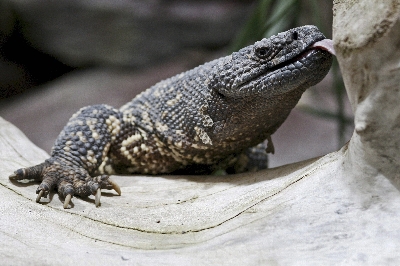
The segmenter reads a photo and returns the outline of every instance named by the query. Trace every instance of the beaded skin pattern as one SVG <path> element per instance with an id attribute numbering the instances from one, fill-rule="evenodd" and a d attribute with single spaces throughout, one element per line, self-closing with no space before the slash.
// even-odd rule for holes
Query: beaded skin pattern
<path id="1" fill-rule="evenodd" d="M 96 194 L 96 205 L 100 204 L 100 188 L 114 189 L 120 194 L 119 186 L 109 178 L 109 174 L 122 173 L 162 174 L 167 173 L 209 173 L 219 169 L 225 169 L 229 172 L 240 172 L 266 168 L 267 164 L 264 141 L 269 140 L 267 151 L 273 152 L 271 136 L 285 120 L 306 89 L 322 80 L 329 70 L 332 62 L 332 55 L 324 50 L 310 47 L 315 43 L 324 39 L 324 35 L 314 26 L 304 26 L 281 33 L 248 46 L 228 56 L 217 59 L 158 83 L 143 92 L 118 110 L 108 105 L 95 105 L 82 108 L 71 118 L 55 142 L 50 158 L 40 165 L 17 170 L 10 178 L 18 180 L 32 178 L 42 181 L 37 190 L 38 198 L 45 197 L 52 189 L 56 188 L 61 197 L 66 199 L 64 207 L 67 207 L 70 199 L 74 194 L 83 197 Z"/>

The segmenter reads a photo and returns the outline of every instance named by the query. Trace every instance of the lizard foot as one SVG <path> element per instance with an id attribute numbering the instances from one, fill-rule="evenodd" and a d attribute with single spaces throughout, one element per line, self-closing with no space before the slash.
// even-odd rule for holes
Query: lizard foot
<path id="1" fill-rule="evenodd" d="M 76 195 L 82 197 L 87 197 L 90 195 L 95 195 L 95 204 L 97 208 L 100 205 L 101 189 L 114 189 L 121 196 L 121 190 L 117 183 L 111 180 L 108 175 L 102 175 L 91 177 L 87 171 L 76 166 L 72 166 L 61 163 L 52 158 L 39 165 L 16 170 L 13 174 L 9 176 L 9 179 L 16 180 L 33 179 L 41 181 L 41 183 L 36 191 L 37 197 L 35 202 L 39 202 L 42 197 L 47 198 L 47 196 L 52 189 L 56 188 L 60 196 L 65 199 L 63 208 L 67 208 L 73 195 Z"/>

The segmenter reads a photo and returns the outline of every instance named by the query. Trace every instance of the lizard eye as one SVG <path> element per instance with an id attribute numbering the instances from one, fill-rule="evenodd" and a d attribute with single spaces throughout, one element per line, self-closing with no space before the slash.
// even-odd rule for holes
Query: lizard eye
<path id="1" fill-rule="evenodd" d="M 266 47 L 260 47 L 255 50 L 255 55 L 260 58 L 263 59 L 265 59 L 270 53 L 269 49 Z"/>

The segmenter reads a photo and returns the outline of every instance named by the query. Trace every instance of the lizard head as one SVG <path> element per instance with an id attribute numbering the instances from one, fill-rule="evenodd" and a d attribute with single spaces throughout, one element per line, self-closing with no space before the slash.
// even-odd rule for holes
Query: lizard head
<path id="1" fill-rule="evenodd" d="M 309 87 L 319 82 L 326 75 L 330 68 L 332 61 L 331 49 L 323 45 L 314 45 L 328 39 L 314 26 L 303 26 L 280 33 L 269 38 L 261 40 L 234 53 L 231 56 L 225 57 L 223 63 L 218 66 L 217 77 L 218 85 L 215 89 L 224 96 L 238 98 L 250 96 L 264 97 L 268 98 L 283 94 L 295 90 L 303 91 Z"/>
<path id="2" fill-rule="evenodd" d="M 283 123 L 306 89 L 322 80 L 329 70 L 332 63 L 332 41 L 327 39 L 315 26 L 304 26 L 289 30 L 266 39 L 261 40 L 234 53 L 211 63 L 214 75 L 210 80 L 209 86 L 214 97 L 208 101 L 208 113 L 215 123 L 208 133 L 215 146 L 219 143 L 236 148 L 240 147 L 244 148 L 256 145 L 275 132 L 279 126 Z"/>

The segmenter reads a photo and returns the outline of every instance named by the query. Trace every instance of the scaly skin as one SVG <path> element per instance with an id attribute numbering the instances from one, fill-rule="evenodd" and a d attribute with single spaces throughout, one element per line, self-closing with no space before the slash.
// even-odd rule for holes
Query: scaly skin
<path id="1" fill-rule="evenodd" d="M 121 173 L 141 173 L 148 174 L 173 173 L 205 173 L 220 168 L 227 168 L 232 172 L 246 171 L 253 168 L 266 168 L 266 154 L 248 152 L 250 148 L 269 138 L 284 121 L 307 88 L 319 82 L 329 70 L 332 60 L 331 54 L 326 51 L 310 47 L 316 42 L 326 38 L 315 26 L 305 26 L 290 30 L 260 41 L 228 56 L 220 58 L 168 79 L 160 82 L 137 96 L 119 110 L 106 105 L 96 105 L 83 108 L 73 116 L 60 134 L 52 150 L 51 157 L 42 164 L 16 171 L 10 178 L 19 179 L 33 178 L 42 181 L 37 190 L 38 201 L 56 187 L 60 196 L 66 198 L 64 205 L 65 209 L 73 195 L 85 197 L 95 193 L 98 206 L 101 188 L 114 188 L 120 195 L 120 188 L 104 174 Z M 256 157 L 256 165 L 251 161 L 251 157 Z M 268 150 L 274 151 L 271 145 Z"/>

